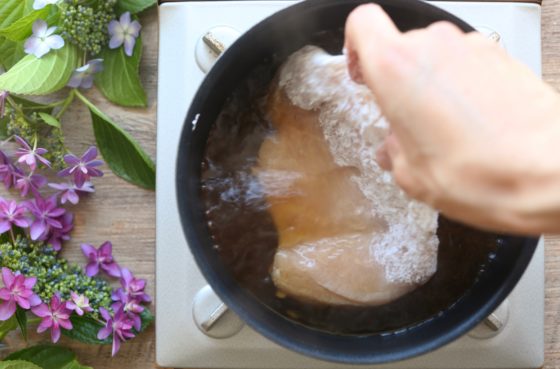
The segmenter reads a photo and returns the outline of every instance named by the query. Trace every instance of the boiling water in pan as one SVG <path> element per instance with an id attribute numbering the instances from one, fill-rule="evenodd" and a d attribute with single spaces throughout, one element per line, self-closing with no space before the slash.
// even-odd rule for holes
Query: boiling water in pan
<path id="1" fill-rule="evenodd" d="M 278 289 L 271 277 L 272 266 L 279 243 L 279 233 L 271 214 L 270 189 L 263 185 L 263 178 L 255 170 L 258 166 L 259 152 L 265 142 L 273 140 L 278 133 L 268 111 L 271 88 L 275 82 L 276 63 L 272 62 L 255 70 L 236 90 L 225 104 L 209 136 L 202 168 L 202 183 L 201 194 L 211 235 L 217 252 L 224 265 L 241 285 L 249 290 L 264 304 L 285 317 L 315 328 L 342 334 L 364 334 L 396 330 L 419 323 L 445 310 L 466 293 L 497 248 L 498 242 L 496 236 L 470 229 L 442 217 L 438 219 L 437 236 L 439 240 L 437 271 L 428 282 L 392 302 L 376 306 L 358 306 L 338 301 L 334 304 L 319 302 L 315 299 L 291 296 Z M 327 192 L 332 183 L 352 175 L 352 169 L 342 168 L 333 173 L 334 177 L 324 181 L 313 182 L 315 193 Z M 323 232 L 320 228 L 325 224 L 319 220 L 311 223 L 306 232 L 311 235 Z M 302 214 L 312 219 L 320 218 L 322 214 Z M 334 269 L 332 278 L 337 278 Z"/>

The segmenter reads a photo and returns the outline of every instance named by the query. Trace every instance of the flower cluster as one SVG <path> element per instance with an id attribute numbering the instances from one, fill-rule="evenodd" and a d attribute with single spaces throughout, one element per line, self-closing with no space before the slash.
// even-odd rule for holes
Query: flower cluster
<path id="1" fill-rule="evenodd" d="M 97 153 L 96 147 L 92 147 L 80 158 L 70 154 L 66 155 L 64 159 L 68 166 L 57 174 L 61 177 L 73 176 L 71 180 L 66 183 L 50 183 L 49 187 L 59 190 L 57 194 L 44 198 L 40 191 L 48 182 L 46 177 L 38 173 L 39 167 L 50 167 L 50 163 L 43 155 L 47 153 L 46 149 L 37 147 L 35 143 L 32 147 L 23 137 L 15 136 L 15 141 L 20 145 L 15 154 L 18 160 L 12 161 L 4 152 L 0 151 L 0 179 L 7 189 L 13 187 L 19 191 L 22 198 L 32 195 L 32 199 L 24 201 L 18 204 L 15 200 L 6 200 L 0 197 L 0 234 L 8 232 L 13 236 L 13 227 L 29 230 L 29 235 L 32 240 L 46 241 L 56 250 L 60 250 L 62 242 L 69 239 L 69 234 L 73 227 L 73 215 L 63 208 L 59 207 L 58 198 L 59 193 L 61 203 L 70 202 L 74 204 L 78 203 L 80 195 L 94 191 L 90 178 L 102 176 L 102 172 L 97 167 L 103 163 L 96 159 Z"/>

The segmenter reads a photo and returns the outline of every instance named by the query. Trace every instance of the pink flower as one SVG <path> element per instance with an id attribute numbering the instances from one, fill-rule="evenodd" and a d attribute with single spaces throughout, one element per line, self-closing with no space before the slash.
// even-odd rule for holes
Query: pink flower
<path id="1" fill-rule="evenodd" d="M 95 192 L 94 188 L 91 182 L 87 181 L 80 187 L 77 187 L 77 185 L 71 182 L 65 183 L 49 183 L 48 186 L 55 189 L 59 190 L 61 195 L 61 203 L 64 204 L 67 202 L 69 202 L 75 205 L 79 202 L 79 197 L 78 192 L 89 193 Z"/>
<path id="2" fill-rule="evenodd" d="M 81 247 L 83 254 L 90 260 L 86 267 L 86 275 L 90 277 L 97 275 L 100 268 L 110 276 L 115 277 L 120 277 L 121 275 L 120 269 L 118 265 L 114 260 L 112 253 L 112 246 L 111 242 L 107 241 L 97 249 L 89 244 L 82 244 Z"/>
<path id="3" fill-rule="evenodd" d="M 61 250 L 62 246 L 62 242 L 70 240 L 70 233 L 73 229 L 73 214 L 67 211 L 61 216 L 55 219 L 63 226 L 60 229 L 56 228 L 51 228 L 49 232 L 45 233 L 39 240 L 46 240 L 46 243 L 51 245 L 53 249 L 57 251 Z"/>
<path id="4" fill-rule="evenodd" d="M 98 332 L 97 339 L 103 340 L 112 335 L 113 336 L 112 355 L 114 357 L 119 350 L 121 341 L 123 342 L 135 336 L 132 332 L 133 322 L 124 313 L 122 309 L 118 310 L 113 318 L 106 309 L 100 308 L 99 310 L 106 323 L 105 327 Z"/>
<path id="5" fill-rule="evenodd" d="M 2 279 L 5 287 L 0 290 L 0 299 L 5 301 L 0 306 L 0 320 L 4 321 L 10 318 L 16 311 L 16 304 L 24 309 L 28 309 L 41 303 L 40 299 L 32 290 L 36 282 L 36 277 L 31 277 L 27 278 L 17 272 L 14 274 L 10 269 L 3 267 L 1 271 L 2 273 Z"/>
<path id="6" fill-rule="evenodd" d="M 32 312 L 37 316 L 43 318 L 36 331 L 39 333 L 45 332 L 49 327 L 51 330 L 51 338 L 53 343 L 55 343 L 59 340 L 61 332 L 60 327 L 69 330 L 73 328 L 70 318 L 71 310 L 69 310 L 57 294 L 54 294 L 51 299 L 50 306 L 44 303 L 38 306 L 32 308 Z"/>
<path id="7" fill-rule="evenodd" d="M 89 299 L 83 295 L 79 295 L 72 291 L 71 296 L 72 301 L 66 301 L 66 308 L 75 311 L 79 316 L 83 316 L 84 312 L 89 312 L 93 311 L 89 304 Z"/>
<path id="8" fill-rule="evenodd" d="M 30 222 L 25 215 L 26 211 L 25 207 L 21 205 L 18 205 L 16 201 L 12 200 L 6 200 L 0 197 L 0 234 L 11 230 L 14 225 L 18 227 L 23 228 L 29 227 Z"/>
<path id="9" fill-rule="evenodd" d="M 65 209 L 56 207 L 57 205 L 56 196 L 53 196 L 46 200 L 39 196 L 37 196 L 33 201 L 27 202 L 26 206 L 35 218 L 30 227 L 30 235 L 32 240 L 36 240 L 42 237 L 52 229 L 61 229 L 64 227 L 58 219 L 60 217 L 65 213 Z"/>
<path id="10" fill-rule="evenodd" d="M 19 157 L 18 162 L 20 163 L 25 162 L 29 166 L 32 171 L 35 171 L 37 164 L 37 160 L 50 168 L 50 162 L 42 156 L 49 151 L 43 148 L 31 148 L 27 141 L 17 135 L 13 137 L 16 138 L 15 139 L 21 147 L 17 149 L 16 154 Z"/>
<path id="11" fill-rule="evenodd" d="M 6 189 L 12 188 L 10 187 L 15 184 L 17 176 L 23 175 L 23 172 L 13 164 L 5 153 L 0 150 L 0 180 L 3 180 Z"/>
<path id="12" fill-rule="evenodd" d="M 15 182 L 15 188 L 20 190 L 20 195 L 23 197 L 27 196 L 30 190 L 36 196 L 40 196 L 39 189 L 48 183 L 46 177 L 38 174 L 33 174 L 32 172 L 26 175 L 22 173 L 15 174 L 15 178 L 17 178 Z"/>
<path id="13" fill-rule="evenodd" d="M 64 156 L 64 160 L 69 167 L 59 172 L 57 176 L 63 177 L 73 175 L 77 187 L 80 188 L 92 177 L 100 177 L 104 174 L 102 171 L 96 168 L 104 163 L 100 160 L 94 160 L 97 156 L 97 150 L 95 146 L 92 146 L 79 158 L 74 155 L 70 154 Z"/>
<path id="14" fill-rule="evenodd" d="M 121 298 L 122 294 L 124 294 L 135 300 L 139 302 L 151 302 L 151 297 L 147 294 L 144 291 L 146 284 L 146 280 L 142 279 L 135 278 L 131 272 L 127 268 L 122 268 L 121 273 L 122 277 L 120 281 L 122 287 L 112 293 L 112 299 L 115 301 L 122 301 Z"/>
<path id="15" fill-rule="evenodd" d="M 121 289 L 112 293 L 112 297 L 118 297 L 118 302 L 116 302 L 111 305 L 111 308 L 115 311 L 122 309 L 125 314 L 130 318 L 133 323 L 133 327 L 139 332 L 141 328 L 141 318 L 139 314 L 143 312 L 145 308 L 139 304 L 140 302 L 126 294 Z"/>

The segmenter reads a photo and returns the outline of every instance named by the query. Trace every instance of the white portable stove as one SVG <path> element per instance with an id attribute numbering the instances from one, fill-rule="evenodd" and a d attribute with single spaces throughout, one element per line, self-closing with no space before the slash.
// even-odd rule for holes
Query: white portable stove
<path id="1" fill-rule="evenodd" d="M 267 16 L 296 2 L 292 0 L 190 1 L 161 1 L 159 12 L 160 25 L 157 145 L 157 298 L 156 353 L 158 365 L 165 367 L 211 368 L 307 368 L 355 368 L 348 365 L 340 365 L 315 360 L 287 350 L 267 340 L 246 326 L 217 299 L 199 271 L 190 252 L 181 227 L 175 193 L 175 168 L 180 134 L 189 105 L 199 85 L 213 62 L 212 40 L 202 38 L 210 31 L 219 44 L 227 47 L 240 34 Z M 542 239 L 526 273 L 504 304 L 482 324 L 460 339 L 434 352 L 409 360 L 373 367 L 378 368 L 536 368 L 542 366 L 544 358 L 544 267 Z M 432 1 L 434 5 L 441 7 L 463 19 L 481 31 L 499 40 L 511 55 L 526 64 L 537 74 L 541 74 L 540 4 L 519 1 L 497 2 Z"/>

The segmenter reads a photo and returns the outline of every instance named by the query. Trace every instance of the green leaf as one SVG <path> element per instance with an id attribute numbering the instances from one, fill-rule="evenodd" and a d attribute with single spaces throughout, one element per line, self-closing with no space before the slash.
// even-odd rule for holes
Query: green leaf
<path id="1" fill-rule="evenodd" d="M 75 360 L 60 368 L 61 369 L 94 369 L 91 367 L 82 365 L 78 362 Z"/>
<path id="2" fill-rule="evenodd" d="M 142 51 L 142 41 L 140 36 L 136 41 L 132 56 L 126 56 L 123 46 L 117 49 L 106 49 L 101 52 L 99 57 L 103 59 L 103 71 L 97 74 L 95 78 L 96 85 L 105 96 L 108 99 L 112 102 L 123 106 L 134 107 L 145 107 L 147 104 L 147 98 L 139 77 L 139 68 Z"/>
<path id="3" fill-rule="evenodd" d="M 17 329 L 17 322 L 15 316 L 12 316 L 11 318 L 5 321 L 0 322 L 0 340 L 3 340 L 9 332 L 13 331 L 13 330 Z"/>
<path id="4" fill-rule="evenodd" d="M 84 316 L 72 315 L 70 319 L 73 326 L 73 330 L 62 330 L 62 333 L 66 336 L 72 339 L 88 344 L 112 344 L 112 339 L 98 340 L 97 335 L 99 330 L 105 326 L 90 317 Z"/>
<path id="5" fill-rule="evenodd" d="M 0 362 L 0 369 L 42 369 L 42 368 L 30 362 L 21 360 L 16 360 L 12 361 L 4 361 Z"/>
<path id="6" fill-rule="evenodd" d="M 43 369 L 58 369 L 71 362 L 75 359 L 75 354 L 70 350 L 64 347 L 49 345 L 38 345 L 15 352 L 8 356 L 5 360 L 25 360 L 38 365 Z"/>
<path id="7" fill-rule="evenodd" d="M 60 123 L 56 118 L 51 115 L 47 113 L 39 112 L 38 114 L 45 123 L 56 128 L 61 128 L 61 124 Z"/>
<path id="8" fill-rule="evenodd" d="M 117 11 L 119 15 L 127 11 L 133 14 L 140 12 L 156 4 L 156 0 L 118 0 L 116 7 Z"/>
<path id="9" fill-rule="evenodd" d="M 26 342 L 28 337 L 27 330 L 27 318 L 26 311 L 21 308 L 21 307 L 17 306 L 16 312 L 15 314 L 17 322 L 23 337 Z"/>
<path id="10" fill-rule="evenodd" d="M 10 69 L 14 65 L 26 55 L 23 49 L 23 42 L 15 42 L 7 39 L 3 37 L 0 37 L 0 65 L 6 70 Z"/>
<path id="11" fill-rule="evenodd" d="M 114 173 L 129 182 L 141 187 L 149 189 L 155 189 L 155 166 L 153 162 L 132 137 L 77 91 L 76 94 L 88 107 L 91 114 L 93 127 L 98 147 L 103 157 L 108 165 Z"/>
<path id="12" fill-rule="evenodd" d="M 155 318 L 148 308 L 145 308 L 141 314 L 140 312 L 141 322 L 141 327 L 140 332 L 142 332 L 148 328 L 155 319 Z"/>
<path id="13" fill-rule="evenodd" d="M 34 22 L 38 19 L 46 19 L 51 12 L 52 7 L 53 6 L 49 5 L 41 9 L 33 12 L 19 19 L 12 23 L 8 26 L 0 29 L 0 36 L 3 36 L 10 40 L 15 41 L 23 41 L 31 35 L 32 31 L 32 26 Z"/>
<path id="14" fill-rule="evenodd" d="M 28 55 L 22 59 L 7 72 L 0 76 L 0 90 L 7 90 L 12 93 L 28 95 L 42 95 L 51 93 L 60 89 L 65 86 L 78 63 L 78 52 L 76 47 L 68 42 L 64 47 L 58 50 L 52 50 L 46 55 L 41 58 L 37 58 L 33 55 Z"/>
<path id="15" fill-rule="evenodd" d="M 26 11 L 26 1 L 18 0 L 0 0 L 0 29 L 8 26 L 19 19 L 24 16 L 24 12 Z"/>

